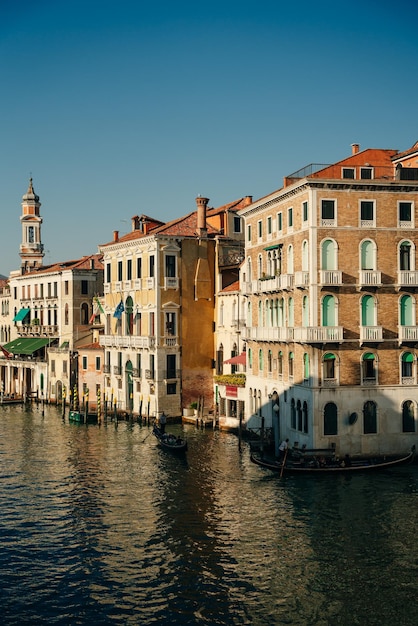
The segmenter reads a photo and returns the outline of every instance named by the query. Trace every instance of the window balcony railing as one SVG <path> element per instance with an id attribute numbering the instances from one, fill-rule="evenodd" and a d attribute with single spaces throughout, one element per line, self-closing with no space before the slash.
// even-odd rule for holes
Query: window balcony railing
<path id="1" fill-rule="evenodd" d="M 177 336 L 169 335 L 165 335 L 164 338 L 164 345 L 167 347 L 173 347 L 178 345 L 178 340 Z"/>
<path id="2" fill-rule="evenodd" d="M 99 342 L 102 347 L 111 347 L 134 348 L 144 348 L 153 349 L 155 346 L 155 336 L 134 336 L 112 335 L 104 335 L 99 337 Z"/>
<path id="3" fill-rule="evenodd" d="M 399 287 L 406 286 L 411 286 L 415 287 L 418 286 L 418 271 L 400 270 L 397 275 L 397 279 Z"/>
<path id="4" fill-rule="evenodd" d="M 379 342 L 383 341 L 383 328 L 380 326 L 360 326 L 360 343 L 371 342 Z"/>
<path id="5" fill-rule="evenodd" d="M 294 341 L 310 343 L 314 343 L 343 342 L 343 326 L 321 326 L 319 327 L 298 327 L 294 329 Z"/>
<path id="6" fill-rule="evenodd" d="M 293 335 L 294 329 L 286 327 L 265 328 L 253 327 L 246 327 L 242 329 L 242 335 L 243 339 L 249 339 L 261 341 L 290 341 L 293 339 Z"/>
<path id="7" fill-rule="evenodd" d="M 307 271 L 297 271 L 296 273 L 295 271 L 295 276 L 294 283 L 295 287 L 302 288 L 307 287 L 309 284 L 309 272 Z"/>
<path id="8" fill-rule="evenodd" d="M 401 382 L 403 386 L 404 385 L 411 386 L 416 384 L 416 382 L 415 377 L 411 376 L 402 376 Z"/>
<path id="9" fill-rule="evenodd" d="M 164 370 L 163 373 L 163 378 L 166 380 L 176 380 L 181 378 L 181 370 L 177 369 L 178 370 L 174 369 L 173 370 L 169 369 L 171 370 Z"/>
<path id="10" fill-rule="evenodd" d="M 145 379 L 152 380 L 154 380 L 155 376 L 155 372 L 153 370 L 147 369 L 145 371 Z"/>
<path id="11" fill-rule="evenodd" d="M 122 367 L 120 366 L 114 366 L 113 371 L 114 371 L 114 375 L 121 376 L 122 374 Z"/>
<path id="12" fill-rule="evenodd" d="M 58 325 L 27 325 L 23 326 L 17 326 L 17 331 L 20 336 L 39 337 L 50 337 L 58 335 Z"/>
<path id="13" fill-rule="evenodd" d="M 151 290 L 155 288 L 155 281 L 154 277 L 149 277 L 145 279 L 146 285 L 146 289 Z"/>
<path id="14" fill-rule="evenodd" d="M 294 274 L 281 274 L 280 277 L 280 286 L 282 290 L 289 290 L 293 289 L 294 283 Z"/>
<path id="15" fill-rule="evenodd" d="M 260 278 L 257 282 L 256 292 L 261 293 L 276 292 L 281 290 L 281 285 L 280 276 L 268 276 L 266 277 Z"/>
<path id="16" fill-rule="evenodd" d="M 418 342 L 418 326 L 399 326 L 398 331 L 399 343 L 408 342 Z"/>
<path id="17" fill-rule="evenodd" d="M 133 368 L 132 371 L 132 376 L 135 378 L 141 378 L 142 372 L 141 374 L 141 369 L 137 368 Z"/>
<path id="18" fill-rule="evenodd" d="M 360 270 L 359 275 L 359 285 L 362 287 L 376 287 L 382 285 L 381 276 L 381 271 L 377 270 Z"/>
<path id="19" fill-rule="evenodd" d="M 164 288 L 165 290 L 170 289 L 176 289 L 176 291 L 179 287 L 179 281 L 178 277 L 164 277 Z"/>
<path id="20" fill-rule="evenodd" d="M 104 364 L 103 366 L 103 370 L 104 374 L 110 374 L 111 370 L 111 368 L 110 364 Z"/>
<path id="21" fill-rule="evenodd" d="M 336 270 L 320 270 L 320 286 L 338 286 L 342 285 L 342 271 Z"/>
<path id="22" fill-rule="evenodd" d="M 114 291 L 121 293 L 123 292 L 123 285 L 122 281 L 116 281 L 114 285 Z"/>

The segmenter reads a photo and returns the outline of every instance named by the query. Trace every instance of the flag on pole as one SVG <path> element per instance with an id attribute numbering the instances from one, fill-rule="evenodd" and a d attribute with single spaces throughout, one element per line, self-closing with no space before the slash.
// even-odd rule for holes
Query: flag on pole
<path id="1" fill-rule="evenodd" d="M 13 356 L 13 354 L 8 351 L 2 346 L 0 346 L 0 348 L 6 358 L 7 359 L 11 359 Z"/>
<path id="2" fill-rule="evenodd" d="M 113 317 L 117 319 L 121 319 L 123 313 L 125 309 L 122 301 L 120 301 L 120 302 L 117 306 L 113 315 Z"/>
<path id="3" fill-rule="evenodd" d="M 100 313 L 104 314 L 105 313 L 103 308 L 98 297 L 96 295 L 95 299 L 97 306 L 100 312 Z"/>

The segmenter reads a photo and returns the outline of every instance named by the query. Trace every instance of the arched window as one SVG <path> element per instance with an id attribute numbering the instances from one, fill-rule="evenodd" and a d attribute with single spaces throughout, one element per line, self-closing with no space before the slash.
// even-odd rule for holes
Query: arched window
<path id="1" fill-rule="evenodd" d="M 369 352 L 362 355 L 362 379 L 364 383 L 371 382 L 375 382 L 377 377 L 376 364 L 376 356 L 372 353 Z"/>
<path id="2" fill-rule="evenodd" d="M 367 240 L 362 242 L 361 247 L 361 270 L 376 270 L 376 247 L 373 241 Z"/>
<path id="3" fill-rule="evenodd" d="M 221 375 L 223 374 L 224 351 L 224 348 L 222 342 L 219 346 L 217 353 L 216 366 L 216 374 Z"/>
<path id="4" fill-rule="evenodd" d="M 338 434 L 338 413 L 337 404 L 330 402 L 325 405 L 324 410 L 324 436 L 330 436 Z"/>
<path id="5" fill-rule="evenodd" d="M 294 272 L 293 250 L 293 245 L 289 245 L 288 249 L 287 262 L 287 273 L 289 274 L 293 274 Z"/>
<path id="6" fill-rule="evenodd" d="M 284 302 L 284 298 L 280 298 L 279 300 L 278 313 L 279 318 L 278 321 L 278 326 L 280 327 L 284 327 L 285 325 L 285 313 Z"/>
<path id="7" fill-rule="evenodd" d="M 82 303 L 80 311 L 81 320 L 80 320 L 82 325 L 87 325 L 89 321 L 89 308 L 87 303 Z M 49 319 L 48 320 L 48 324 L 52 323 L 51 322 L 50 317 L 50 310 L 48 310 L 48 315 Z"/>
<path id="8" fill-rule="evenodd" d="M 261 349 L 259 349 L 259 370 L 262 371 L 263 371 L 264 367 L 263 360 L 263 350 Z"/>
<path id="9" fill-rule="evenodd" d="M 306 401 L 304 401 L 303 406 L 303 431 L 305 434 L 308 433 L 308 406 Z"/>
<path id="10" fill-rule="evenodd" d="M 334 295 L 325 295 L 322 301 L 322 326 L 331 327 L 336 326 L 336 301 Z"/>
<path id="11" fill-rule="evenodd" d="M 410 241 L 402 241 L 399 246 L 399 266 L 400 270 L 410 271 L 413 267 L 412 260 L 412 247 Z"/>
<path id="12" fill-rule="evenodd" d="M 289 373 L 289 377 L 293 377 L 294 373 L 294 356 L 293 352 L 290 352 L 289 355 L 288 361 Z"/>
<path id="13" fill-rule="evenodd" d="M 309 300 L 308 296 L 305 295 L 303 298 L 302 305 L 302 326 L 304 327 L 308 327 L 309 325 Z"/>
<path id="14" fill-rule="evenodd" d="M 69 323 L 69 308 L 68 303 L 65 304 L 64 313 L 64 325 L 68 325 Z M 42 324 L 42 320 L 40 320 L 41 325 Z"/>
<path id="15" fill-rule="evenodd" d="M 282 351 L 279 351 L 278 356 L 278 371 L 279 377 L 282 377 L 283 375 L 283 355 Z"/>
<path id="16" fill-rule="evenodd" d="M 263 309 L 262 302 L 263 301 L 259 300 L 258 305 L 258 327 L 261 328 L 263 327 Z"/>
<path id="17" fill-rule="evenodd" d="M 332 380 L 336 379 L 336 356 L 332 353 L 326 353 L 323 357 L 323 376 L 324 380 Z"/>
<path id="18" fill-rule="evenodd" d="M 247 309 L 247 326 L 250 327 L 252 326 L 252 306 L 251 302 L 248 302 Z"/>
<path id="19" fill-rule="evenodd" d="M 410 352 L 404 352 L 401 357 L 401 372 L 402 382 L 413 382 L 414 374 L 413 370 L 414 362 L 414 355 Z"/>
<path id="20" fill-rule="evenodd" d="M 336 245 L 334 241 L 330 239 L 328 239 L 322 242 L 321 253 L 321 269 L 326 270 L 337 270 L 337 262 Z"/>
<path id="21" fill-rule="evenodd" d="M 410 295 L 403 295 L 400 300 L 400 326 L 415 326 L 414 318 L 413 314 L 414 312 L 413 300 Z"/>
<path id="22" fill-rule="evenodd" d="M 304 380 L 309 380 L 310 374 L 310 370 L 309 357 L 308 353 L 304 353 L 303 358 L 304 378 Z"/>
<path id="23" fill-rule="evenodd" d="M 133 301 L 131 296 L 126 297 L 125 305 L 126 327 L 126 335 L 133 335 L 133 321 L 134 317 L 133 310 Z"/>
<path id="24" fill-rule="evenodd" d="M 247 263 L 247 282 L 250 283 L 251 283 L 252 279 L 252 265 L 251 258 L 248 258 Z"/>
<path id="25" fill-rule="evenodd" d="M 252 349 L 250 348 L 248 348 L 247 353 L 248 360 L 248 364 L 249 368 L 252 368 L 253 364 L 252 363 Z"/>
<path id="26" fill-rule="evenodd" d="M 364 403 L 363 408 L 363 430 L 364 434 L 377 434 L 377 407 L 375 402 L 369 400 Z"/>
<path id="27" fill-rule="evenodd" d="M 415 432 L 416 428 L 415 427 L 414 404 L 412 401 L 408 400 L 403 403 L 402 408 L 402 432 L 406 433 Z"/>
<path id="28" fill-rule="evenodd" d="M 375 302 L 374 298 L 370 295 L 364 295 L 361 301 L 361 322 L 362 326 L 376 326 L 376 317 Z"/>
<path id="29" fill-rule="evenodd" d="M 302 271 L 308 271 L 309 267 L 309 248 L 308 243 L 305 239 L 302 244 Z"/>
<path id="30" fill-rule="evenodd" d="M 260 254 L 258 257 L 258 278 L 261 278 L 263 275 L 263 266 L 262 257 Z"/>
<path id="31" fill-rule="evenodd" d="M 300 399 L 299 401 L 298 399 L 296 407 L 297 415 L 297 429 L 302 432 L 303 425 L 302 412 L 302 407 Z"/>
<path id="32" fill-rule="evenodd" d="M 270 327 L 271 326 L 270 311 L 270 303 L 268 299 L 265 302 L 265 323 L 266 327 Z"/>
<path id="33" fill-rule="evenodd" d="M 270 350 L 268 350 L 268 372 L 271 373 L 272 371 L 273 360 L 272 355 L 272 351 Z"/>
<path id="34" fill-rule="evenodd" d="M 222 301 L 220 305 L 219 314 L 219 325 L 222 326 L 224 325 L 224 302 Z"/>
<path id="35" fill-rule="evenodd" d="M 291 402 L 291 427 L 292 429 L 296 429 L 296 410 L 295 401 L 292 397 Z"/>
<path id="36" fill-rule="evenodd" d="M 292 297 L 289 297 L 288 304 L 288 326 L 290 327 L 294 327 L 294 301 Z"/>

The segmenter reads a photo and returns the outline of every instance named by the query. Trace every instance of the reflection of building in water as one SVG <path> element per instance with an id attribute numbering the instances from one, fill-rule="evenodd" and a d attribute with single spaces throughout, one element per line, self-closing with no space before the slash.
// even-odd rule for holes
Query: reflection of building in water
<path id="1" fill-rule="evenodd" d="M 336 444 L 338 450 L 352 454 L 406 451 L 415 440 L 417 426 L 417 357 L 418 327 L 416 319 L 416 295 L 418 288 L 417 246 L 418 168 L 418 144 L 402 154 L 394 150 L 367 149 L 363 151 L 354 143 L 351 156 L 331 165 L 311 165 L 285 178 L 283 187 L 242 209 L 246 232 L 246 260 L 241 271 L 241 289 L 246 298 L 246 324 L 242 334 L 247 346 L 246 419 L 248 424 L 274 425 L 280 434 L 309 447 L 322 448 Z M 276 392 L 278 401 L 271 401 Z"/>

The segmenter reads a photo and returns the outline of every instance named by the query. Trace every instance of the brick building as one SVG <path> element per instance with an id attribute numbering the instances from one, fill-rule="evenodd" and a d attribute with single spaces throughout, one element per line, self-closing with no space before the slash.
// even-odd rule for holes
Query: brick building
<path id="1" fill-rule="evenodd" d="M 331 165 L 311 165 L 285 178 L 283 187 L 239 211 L 245 219 L 246 239 L 246 258 L 241 275 L 241 289 L 247 300 L 244 336 L 247 346 L 247 424 L 251 426 L 273 426 L 276 438 L 289 437 L 292 442 L 318 448 L 335 445 L 338 450 L 352 454 L 403 451 L 416 442 L 418 327 L 416 320 L 418 277 L 417 258 L 418 144 L 402 154 L 395 150 L 368 149 L 361 151 L 355 143 L 349 157 Z"/>

